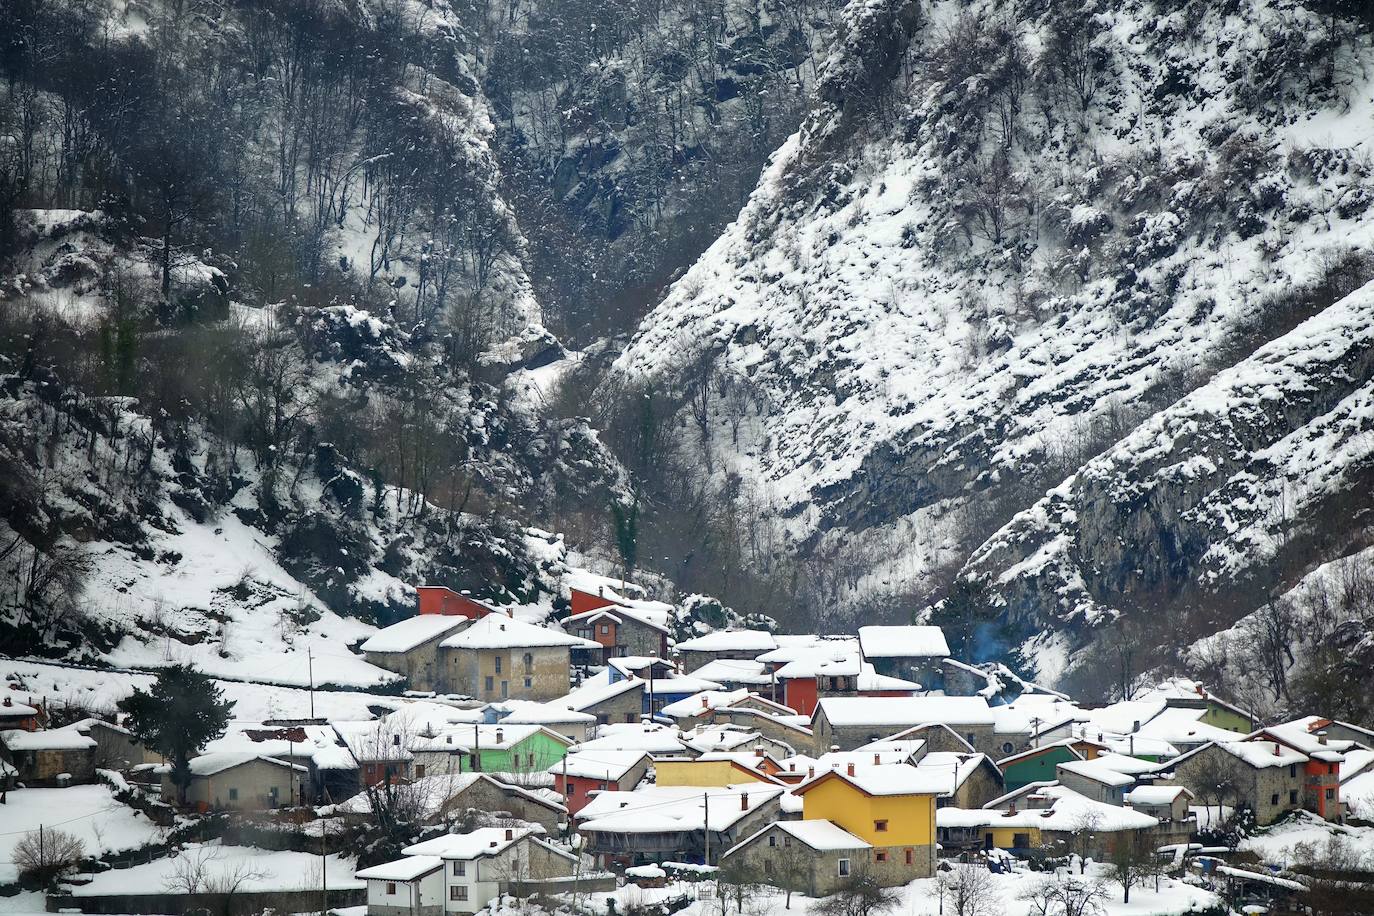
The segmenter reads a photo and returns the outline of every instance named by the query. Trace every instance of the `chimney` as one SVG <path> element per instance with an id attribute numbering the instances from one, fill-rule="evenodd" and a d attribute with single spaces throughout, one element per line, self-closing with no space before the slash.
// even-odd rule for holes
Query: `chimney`
<path id="1" fill-rule="evenodd" d="M 498 728 L 495 733 L 495 740 L 497 744 L 503 743 L 503 730 L 500 728 Z"/>
<path id="2" fill-rule="evenodd" d="M 838 744 L 832 744 L 830 747 L 830 752 L 835 753 L 839 752 L 840 748 Z"/>
<path id="3" fill-rule="evenodd" d="M 759 745 L 754 748 L 755 756 L 759 758 L 764 758 L 765 754 L 764 748 L 760 745 Z"/>
<path id="4" fill-rule="evenodd" d="M 514 840 L 513 829 L 507 828 L 505 831 L 505 840 Z"/>
<path id="5" fill-rule="evenodd" d="M 874 752 L 874 758 L 873 762 L 876 766 L 881 763 L 880 756 L 879 752 Z"/>
<path id="6" fill-rule="evenodd" d="M 393 746 L 399 746 L 401 742 L 399 733 L 392 736 L 392 742 Z"/>
<path id="7" fill-rule="evenodd" d="M 847 766 L 847 775 L 851 777 L 855 775 L 855 767 L 853 762 L 849 762 Z"/>
<path id="8" fill-rule="evenodd" d="M 789 762 L 789 772 L 793 772 L 796 770 L 796 766 L 795 761 L 791 761 L 793 762 Z"/>
<path id="9" fill-rule="evenodd" d="M 452 736 L 447 734 L 446 739 L 446 744 L 452 745 Z"/>
<path id="10" fill-rule="evenodd" d="M 1140 720 L 1134 720 L 1132 724 L 1132 732 L 1137 732 L 1140 730 L 1141 724 Z"/>
<path id="11" fill-rule="evenodd" d="M 505 624 L 501 623 L 500 625 L 499 623 L 499 629 L 504 632 L 506 628 Z"/>
<path id="12" fill-rule="evenodd" d="M 812 767 L 808 767 L 808 778 L 813 778 L 815 775 L 815 769 L 813 765 Z"/>
<path id="13" fill-rule="evenodd" d="M 497 845 L 497 841 L 492 840 L 494 841 L 490 841 L 489 846 L 491 848 L 495 848 Z"/>
<path id="14" fill-rule="evenodd" d="M 13 705 L 11 697 L 6 696 L 3 701 L 3 705 L 6 707 L 10 707 Z"/>
<path id="15" fill-rule="evenodd" d="M 740 798 L 740 811 L 748 811 L 748 797 L 746 793 L 741 793 Z"/>
<path id="16" fill-rule="evenodd" d="M 1273 745 L 1273 752 L 1275 756 L 1279 756 L 1281 753 L 1279 742 L 1275 741 Z"/>
<path id="17" fill-rule="evenodd" d="M 709 704 L 708 698 L 703 694 L 700 699 L 701 699 L 701 705 L 703 709 L 708 708 Z"/>
<path id="18" fill-rule="evenodd" d="M 1013 801 L 1009 806 L 1007 812 L 1007 816 L 1015 815 L 1017 813 L 1016 806 Z"/>
<path id="19" fill-rule="evenodd" d="M 1324 731 L 1317 733 L 1318 743 L 1321 745 L 1326 745 L 1328 741 L 1327 733 Z"/>

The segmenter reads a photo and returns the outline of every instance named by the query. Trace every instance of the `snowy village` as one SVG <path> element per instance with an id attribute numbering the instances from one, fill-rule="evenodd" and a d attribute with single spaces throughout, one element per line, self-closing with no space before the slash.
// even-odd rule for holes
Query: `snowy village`
<path id="1" fill-rule="evenodd" d="M 93 703 L 112 697 L 110 681 L 82 686 L 81 671 L 31 665 L 7 675 L 0 708 L 0 911 L 19 899 L 33 910 L 108 914 L 322 912 L 346 916 L 434 916 L 439 913 L 760 914 L 792 910 L 829 914 L 1046 914 L 1303 913 L 1317 895 L 1370 899 L 1352 877 L 1374 849 L 1374 732 L 1321 714 L 1268 724 L 1194 680 L 1170 679 L 1098 708 L 1020 678 L 1001 664 L 969 664 L 953 656 L 939 626 L 864 626 L 852 637 L 724 628 L 677 642 L 669 637 L 670 607 L 611 580 L 570 590 L 561 620 L 531 620 L 441 586 L 418 587 L 416 613 L 359 641 L 360 659 L 390 675 L 388 692 L 269 688 L 241 680 L 218 682 L 185 665 L 128 681 L 128 695 L 100 713 L 75 719 L 78 693 Z M 329 659 L 305 659 L 328 680 Z"/>

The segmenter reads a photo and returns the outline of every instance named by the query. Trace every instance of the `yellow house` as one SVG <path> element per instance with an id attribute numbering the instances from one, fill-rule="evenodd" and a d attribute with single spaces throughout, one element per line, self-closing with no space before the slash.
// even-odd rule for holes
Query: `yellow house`
<path id="1" fill-rule="evenodd" d="M 803 799 L 803 819 L 808 820 L 828 820 L 874 847 L 874 863 L 881 869 L 884 862 L 911 868 L 908 879 L 934 873 L 936 841 L 936 798 L 948 782 L 937 774 L 904 764 L 850 765 L 823 773 L 793 791 Z"/>
<path id="2" fill-rule="evenodd" d="M 712 753 L 695 758 L 683 757 L 660 757 L 653 760 L 657 786 L 682 786 L 715 787 L 754 782 L 781 784 L 769 773 L 781 769 L 773 758 L 754 754 Z"/>

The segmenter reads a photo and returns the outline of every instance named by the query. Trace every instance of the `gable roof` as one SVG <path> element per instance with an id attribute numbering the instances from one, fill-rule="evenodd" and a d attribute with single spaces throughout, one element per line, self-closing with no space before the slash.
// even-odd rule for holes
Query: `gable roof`
<path id="1" fill-rule="evenodd" d="M 1110 767 L 1099 763 L 1095 760 L 1073 760 L 1059 763 L 1056 769 L 1114 788 L 1124 787 L 1132 784 L 1136 781 L 1132 777 Z"/>
<path id="2" fill-rule="evenodd" d="M 0 731 L 0 744 L 12 751 L 71 750 L 83 750 L 97 747 L 96 740 L 72 728 L 29 731 L 18 729 Z"/>
<path id="3" fill-rule="evenodd" d="M 407 882 L 431 873 L 443 867 L 443 860 L 437 856 L 427 855 L 414 855 L 366 868 L 355 872 L 354 878 L 369 880 L 380 880 L 398 882 Z"/>
<path id="4" fill-rule="evenodd" d="M 360 649 L 366 652 L 389 653 L 406 652 L 468 624 L 470 620 L 466 617 L 429 614 L 408 618 L 377 631 L 360 645 Z"/>
<path id="5" fill-rule="evenodd" d="M 926 625 L 910 625 L 906 626 L 864 626 L 859 628 L 858 634 L 861 651 L 865 658 L 942 658 L 951 655 L 941 627 Z"/>
<path id="6" fill-rule="evenodd" d="M 536 625 L 498 614 L 491 614 L 475 622 L 462 631 L 446 639 L 441 643 L 442 647 L 456 649 L 485 649 L 551 647 L 601 648 L 600 644 L 549 628 Z"/>
<path id="7" fill-rule="evenodd" d="M 566 755 L 562 761 L 548 768 L 547 772 L 556 775 L 566 775 L 570 777 L 618 781 L 642 762 L 648 765 L 648 755 L 645 751 L 629 750 L 622 751 L 612 750 L 576 750 Z"/>
<path id="8" fill-rule="evenodd" d="M 739 651 L 763 653 L 777 648 L 778 644 L 773 635 L 765 630 L 728 629 L 715 631 L 678 643 L 676 647 L 679 651 L 714 652 Z"/>
<path id="9" fill-rule="evenodd" d="M 208 777 L 258 760 L 272 765 L 303 772 L 308 769 L 303 765 L 295 764 L 262 754 L 226 752 L 199 755 L 189 760 L 189 768 L 193 777 Z M 165 774 L 171 772 L 171 764 L 163 764 L 154 768 L 154 773 Z"/>
<path id="10" fill-rule="evenodd" d="M 617 623 L 623 623 L 626 619 L 665 634 L 672 632 L 668 627 L 650 619 L 643 613 L 618 601 L 613 601 L 607 605 L 567 617 L 564 621 L 565 625 L 573 625 L 594 622 L 602 617 L 607 617 Z"/>
<path id="11" fill-rule="evenodd" d="M 1211 749 L 1215 748 L 1228 754 L 1255 769 L 1260 769 L 1301 764 L 1308 762 L 1307 756 L 1296 751 L 1285 749 L 1280 745 L 1276 754 L 1274 742 L 1237 740 L 1229 742 L 1209 742 L 1181 755 L 1168 763 L 1161 770 L 1171 771 L 1180 764 Z"/>
<path id="12" fill-rule="evenodd" d="M 801 784 L 792 790 L 795 795 L 802 795 L 828 781 L 840 780 L 866 795 L 875 797 L 913 795 L 940 795 L 945 793 L 947 780 L 935 772 L 929 771 L 923 773 L 920 768 L 906 764 L 853 765 L 853 773 L 849 773 L 849 768 L 828 770 Z"/>
<path id="13" fill-rule="evenodd" d="M 722 855 L 722 859 L 743 848 L 772 829 L 779 829 L 809 848 L 818 851 L 858 850 L 871 848 L 870 844 L 828 820 L 811 819 L 807 820 L 780 820 L 766 826 L 742 840 Z"/>
<path id="14" fill-rule="evenodd" d="M 998 766 L 1004 769 L 1008 766 L 1023 762 L 1053 751 L 1068 751 L 1075 759 L 1082 760 L 1083 756 L 1078 752 L 1074 746 L 1078 742 L 1073 739 L 1065 739 L 1036 747 L 1001 758 L 997 762 Z"/>
<path id="15" fill-rule="evenodd" d="M 445 860 L 469 860 L 496 855 L 524 840 L 544 833 L 544 829 L 537 825 L 518 827 L 481 827 L 462 834 L 446 834 L 403 848 L 402 853 L 408 856 L 436 856 Z"/>

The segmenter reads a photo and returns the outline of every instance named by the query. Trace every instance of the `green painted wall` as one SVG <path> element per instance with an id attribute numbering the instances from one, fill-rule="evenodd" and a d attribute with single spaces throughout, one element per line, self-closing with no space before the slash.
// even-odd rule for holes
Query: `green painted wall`
<path id="1" fill-rule="evenodd" d="M 1036 756 L 1006 765 L 1003 769 L 1006 791 L 1013 791 L 1033 782 L 1042 781 L 1050 781 L 1056 779 L 1056 767 L 1059 763 L 1079 759 L 1077 755 L 1068 747 L 1056 747 L 1048 750 Z"/>
<path id="2" fill-rule="evenodd" d="M 541 772 L 558 763 L 566 755 L 567 745 L 540 731 L 507 749 L 499 750 L 482 749 L 478 753 L 480 766 L 476 768 L 483 772 Z M 463 769 L 468 772 L 473 769 L 470 758 L 463 761 Z"/>

